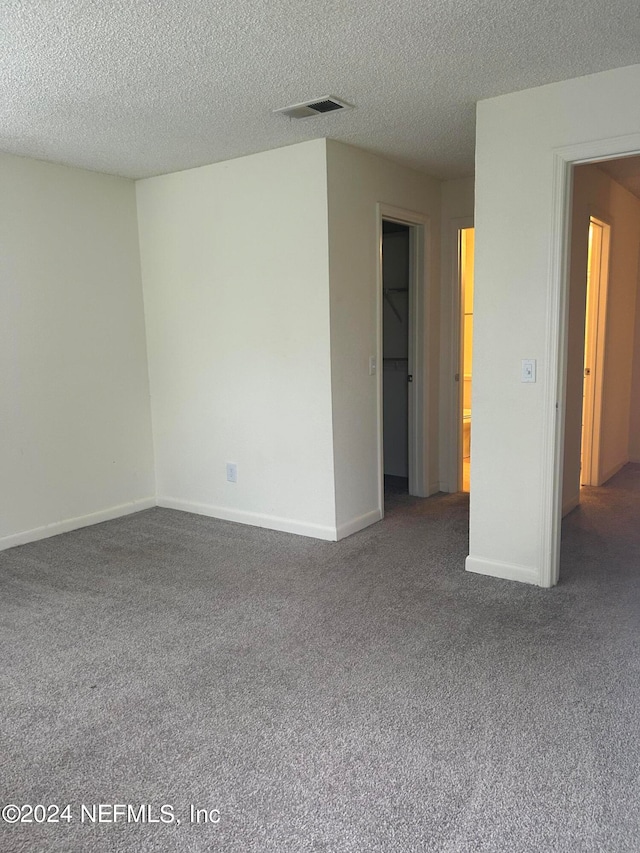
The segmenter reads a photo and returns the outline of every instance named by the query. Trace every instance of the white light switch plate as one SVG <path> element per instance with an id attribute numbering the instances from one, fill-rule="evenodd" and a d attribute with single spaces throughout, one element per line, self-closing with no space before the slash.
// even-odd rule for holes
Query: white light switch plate
<path id="1" fill-rule="evenodd" d="M 526 383 L 536 383 L 536 359 L 523 359 L 521 369 L 521 382 Z"/>

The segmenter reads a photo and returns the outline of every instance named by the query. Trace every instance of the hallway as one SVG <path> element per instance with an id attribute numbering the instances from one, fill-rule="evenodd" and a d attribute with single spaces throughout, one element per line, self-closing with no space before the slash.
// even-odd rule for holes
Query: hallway
<path id="1" fill-rule="evenodd" d="M 581 492 L 581 504 L 563 520 L 560 575 L 560 585 L 588 584 L 608 598 L 619 595 L 621 600 L 637 601 L 640 596 L 640 464 L 629 463 L 617 474 L 601 487 L 582 487 Z"/>

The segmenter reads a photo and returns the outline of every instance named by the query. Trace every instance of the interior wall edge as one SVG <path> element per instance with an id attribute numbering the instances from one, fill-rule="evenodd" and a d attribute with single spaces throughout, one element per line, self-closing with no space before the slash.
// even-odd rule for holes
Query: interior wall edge
<path id="1" fill-rule="evenodd" d="M 219 506 L 177 499 L 167 496 L 157 498 L 157 505 L 165 508 L 188 512 L 221 520 L 244 524 L 312 538 L 330 541 L 336 541 L 338 537 L 336 527 L 328 525 L 320 525 L 309 522 L 303 522 L 293 519 Z"/>
<path id="2" fill-rule="evenodd" d="M 540 585 L 540 574 L 537 569 L 503 562 L 470 556 L 466 557 L 465 566 L 465 570 L 469 572 L 535 585 Z"/>
<path id="3" fill-rule="evenodd" d="M 0 551 L 15 547 L 104 522 L 152 508 L 157 505 L 155 496 L 150 496 L 84 515 L 56 522 L 0 538 Z"/>
<path id="4" fill-rule="evenodd" d="M 607 470 L 602 474 L 602 485 L 603 485 L 623 468 L 629 461 L 629 459 L 624 459 L 624 460 L 616 464 Z"/>
<path id="5" fill-rule="evenodd" d="M 580 504 L 580 497 L 579 492 L 573 496 L 563 502 L 562 509 L 562 516 L 563 518 L 567 515 Z"/>
<path id="6" fill-rule="evenodd" d="M 428 494 L 424 497 L 429 497 L 436 494 L 441 490 L 439 481 L 435 481 L 428 484 Z"/>
<path id="7" fill-rule="evenodd" d="M 340 524 L 337 528 L 337 540 L 340 540 L 360 531 L 383 518 L 383 513 L 380 508 L 376 508 L 364 514 L 344 523 Z"/>
<path id="8" fill-rule="evenodd" d="M 147 337 L 157 492 L 177 508 L 215 517 L 326 539 L 336 539 L 336 528 L 331 393 L 326 140 L 309 141 L 183 172 L 136 182 L 141 263 Z M 224 471 L 228 463 L 237 464 L 238 485 L 230 487 Z"/>

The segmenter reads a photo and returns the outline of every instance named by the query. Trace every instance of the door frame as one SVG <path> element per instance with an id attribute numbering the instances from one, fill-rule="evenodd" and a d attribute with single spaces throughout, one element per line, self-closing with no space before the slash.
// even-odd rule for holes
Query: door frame
<path id="1" fill-rule="evenodd" d="M 553 153 L 553 165 L 550 260 L 547 294 L 547 312 L 544 356 L 550 367 L 548 384 L 543 393 L 542 500 L 540 534 L 540 552 L 541 556 L 540 585 L 547 588 L 555 585 L 559 578 L 562 506 L 568 330 L 568 318 L 570 226 L 572 207 L 573 165 L 640 154 L 640 132 L 626 136 L 604 139 L 558 148 Z"/>
<path id="2" fill-rule="evenodd" d="M 601 441 L 601 423 L 603 399 L 604 366 L 606 347 L 607 309 L 611 232 L 611 222 L 590 212 L 589 225 L 593 222 L 602 228 L 602 239 L 595 278 L 593 268 L 588 280 L 585 331 L 585 364 L 588 360 L 591 365 L 591 380 L 588 384 L 588 393 L 583 395 L 584 404 L 581 443 L 581 468 L 580 485 L 601 486 L 602 474 L 600 461 Z M 592 357 L 587 360 L 587 346 Z"/>
<path id="3" fill-rule="evenodd" d="M 438 490 L 430 485 L 429 470 L 433 444 L 430 426 L 429 390 L 431 386 L 432 372 L 427 355 L 429 348 L 428 322 L 430 294 L 427 258 L 431 258 L 431 228 L 430 217 L 416 212 L 378 202 L 376 206 L 376 219 L 378 252 L 377 267 L 376 313 L 377 412 L 378 472 L 379 509 L 384 515 L 383 388 L 383 311 L 382 220 L 397 222 L 409 227 L 410 274 L 409 279 L 409 335 L 408 372 L 414 377 L 409 394 L 408 418 L 409 494 L 424 497 Z"/>

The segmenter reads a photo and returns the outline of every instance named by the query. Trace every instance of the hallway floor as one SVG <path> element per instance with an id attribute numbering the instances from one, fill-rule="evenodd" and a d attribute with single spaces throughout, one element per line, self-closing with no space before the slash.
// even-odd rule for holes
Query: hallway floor
<path id="1" fill-rule="evenodd" d="M 601 487 L 581 487 L 580 505 L 563 519 L 560 577 L 560 583 L 585 581 L 606 585 L 629 584 L 628 594 L 640 593 L 640 464 L 629 463 L 617 474 Z"/>

